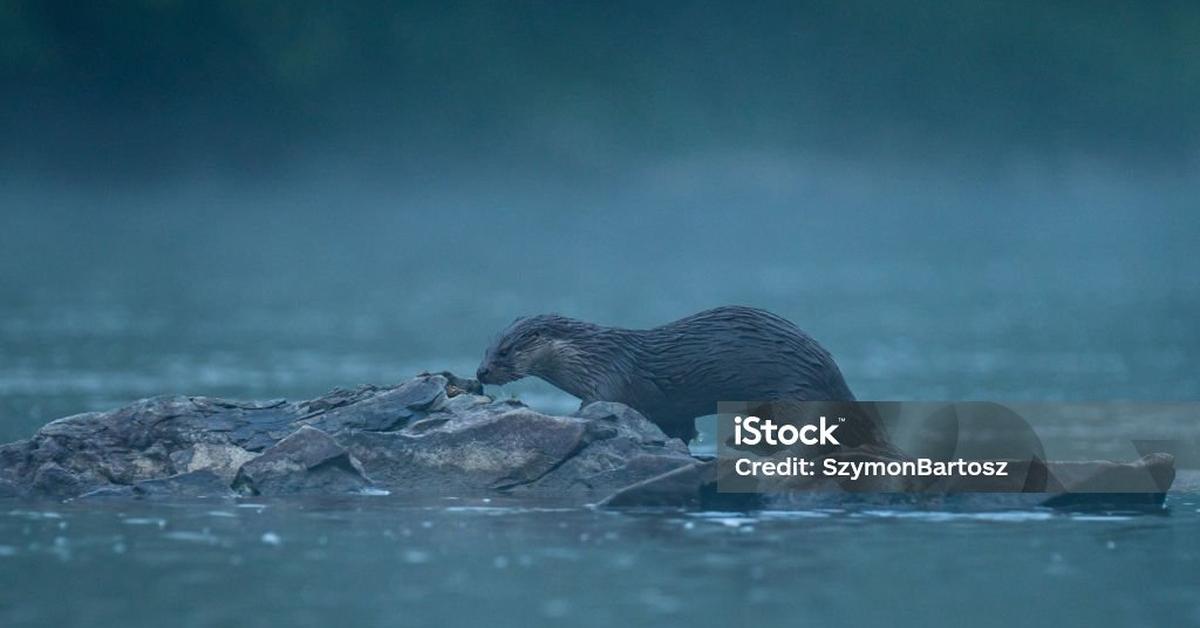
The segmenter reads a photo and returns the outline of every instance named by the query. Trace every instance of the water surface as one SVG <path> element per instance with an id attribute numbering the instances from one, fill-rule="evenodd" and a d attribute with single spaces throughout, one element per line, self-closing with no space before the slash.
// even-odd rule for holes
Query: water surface
<path id="1" fill-rule="evenodd" d="M 609 626 L 633 621 L 702 626 L 815 623 L 834 625 L 1005 625 L 1176 626 L 1200 622 L 1200 547 L 1194 536 L 1200 521 L 1200 500 L 1194 494 L 1172 497 L 1169 515 L 1074 515 L 1039 511 L 933 512 L 865 507 L 753 514 L 705 512 L 620 513 L 449 499 L 423 503 L 387 497 L 296 501 L 247 500 L 160 504 L 130 502 L 75 504 L 0 503 L 0 621 L 5 625 L 213 626 L 444 625 L 558 625 Z"/>
<path id="2" fill-rule="evenodd" d="M 644 328 L 730 302 L 765 307 L 795 321 L 831 350 L 858 398 L 883 400 L 1200 401 L 1200 100 L 1193 5 L 1154 2 L 1105 12 L 1088 3 L 754 3 L 344 3 L 128 3 L 122 6 L 20 2 L 0 4 L 0 79 L 6 87 L 0 141 L 0 443 L 27 437 L 48 420 L 162 394 L 307 399 L 336 387 L 398 382 L 422 370 L 472 373 L 491 337 L 518 315 L 555 311 L 607 324 Z M 333 500 L 175 502 L 0 502 L 0 626 L 92 626 L 571 625 L 1004 625 L 1169 626 L 1200 624 L 1200 505 L 1194 481 L 1155 516 L 865 508 L 789 513 L 616 513 L 521 504 L 373 497 Z M 1086 451 L 1106 451 L 1115 434 L 1196 438 L 1196 422 L 1146 425 L 1132 416 L 1062 432 Z M 571 411 L 576 401 L 536 380 L 490 391 L 550 412 Z M 707 423 L 695 448 L 712 450 Z"/>

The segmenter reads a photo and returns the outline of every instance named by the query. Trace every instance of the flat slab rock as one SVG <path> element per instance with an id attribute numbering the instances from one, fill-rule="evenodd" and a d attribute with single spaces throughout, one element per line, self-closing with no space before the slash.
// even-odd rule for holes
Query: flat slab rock
<path id="1" fill-rule="evenodd" d="M 0 497 L 68 498 L 131 497 L 214 497 L 402 493 L 465 496 L 497 494 L 543 496 L 557 501 L 617 507 L 670 507 L 719 509 L 806 508 L 829 502 L 830 493 L 734 494 L 716 492 L 717 464 L 691 455 L 683 441 L 670 438 L 636 411 L 619 403 L 596 402 L 567 417 L 540 413 L 515 400 L 497 400 L 483 394 L 478 382 L 444 373 L 420 375 L 398 385 L 339 390 L 309 401 L 240 402 L 206 397 L 175 396 L 146 399 L 112 411 L 85 413 L 50 422 L 29 439 L 0 446 Z M 1052 491 L 1021 496 L 1018 506 L 1102 504 L 1106 496 L 1073 492 L 1098 474 L 1150 475 L 1167 490 L 1175 474 L 1170 456 L 1156 454 L 1130 464 L 1094 463 L 1089 467 L 1056 467 L 1051 470 L 1070 481 Z M 1162 494 L 1142 493 L 1117 497 L 1144 505 L 1162 504 Z M 1005 505 L 988 496 L 992 507 Z"/>

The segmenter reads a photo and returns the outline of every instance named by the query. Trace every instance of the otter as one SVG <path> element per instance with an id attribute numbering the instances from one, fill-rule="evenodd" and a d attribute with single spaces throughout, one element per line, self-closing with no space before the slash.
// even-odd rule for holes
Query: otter
<path id="1" fill-rule="evenodd" d="M 608 327 L 549 313 L 516 319 L 488 348 L 475 376 L 483 384 L 501 385 L 533 375 L 580 399 L 584 405 L 596 401 L 618 401 L 639 411 L 668 435 L 688 442 L 696 436 L 695 417 L 714 414 L 720 401 L 854 401 L 854 397 L 830 353 L 792 322 L 762 309 L 742 306 L 726 306 L 707 310 L 658 327 L 643 330 Z M 882 428 L 872 420 L 853 427 L 858 445 L 884 443 Z"/>

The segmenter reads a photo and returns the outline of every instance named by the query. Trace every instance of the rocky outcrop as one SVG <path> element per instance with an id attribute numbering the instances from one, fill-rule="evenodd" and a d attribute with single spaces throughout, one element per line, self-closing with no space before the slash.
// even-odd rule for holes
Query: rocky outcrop
<path id="1" fill-rule="evenodd" d="M 596 402 L 567 417 L 540 413 L 515 400 L 497 400 L 483 394 L 478 382 L 440 373 L 421 375 L 398 385 L 339 390 L 310 401 L 239 402 L 205 397 L 161 397 L 143 400 L 113 411 L 87 413 L 50 422 L 29 439 L 0 446 L 0 497 L 207 497 L 313 495 L 391 492 L 463 496 L 509 494 L 576 504 L 598 503 L 610 507 L 664 507 L 720 509 L 805 508 L 835 500 L 877 499 L 895 488 L 867 486 L 868 497 L 828 481 L 827 490 L 731 493 L 717 491 L 717 476 L 727 472 L 717 460 L 694 457 L 682 441 L 673 439 L 633 409 L 618 403 Z M 951 492 L 988 492 L 987 506 L 1153 506 L 1160 503 L 1176 472 L 1170 455 L 1154 454 L 1132 463 L 1038 463 L 1012 485 L 902 490 L 904 500 L 941 499 Z M 1031 490 L 1028 485 L 1034 475 L 1041 481 Z"/>
<path id="2" fill-rule="evenodd" d="M 0 446 L 0 495 L 71 497 L 183 495 L 188 496 L 331 494 L 379 491 L 450 494 L 517 493 L 550 495 L 586 503 L 629 485 L 696 462 L 682 441 L 670 439 L 637 412 L 616 403 L 594 403 L 572 416 L 546 416 L 514 400 L 496 400 L 483 394 L 479 383 L 442 373 L 422 375 L 395 386 L 339 390 L 310 401 L 239 402 L 205 397 L 161 397 L 139 401 L 114 411 L 88 413 L 57 420 L 43 427 L 31 439 Z"/>

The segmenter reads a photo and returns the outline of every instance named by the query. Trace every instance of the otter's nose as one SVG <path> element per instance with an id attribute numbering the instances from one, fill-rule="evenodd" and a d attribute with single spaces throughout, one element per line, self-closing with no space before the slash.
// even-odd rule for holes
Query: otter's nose
<path id="1" fill-rule="evenodd" d="M 476 375 L 476 379 L 482 383 L 488 378 L 490 374 L 490 369 L 486 366 L 480 366 L 477 370 Z"/>

